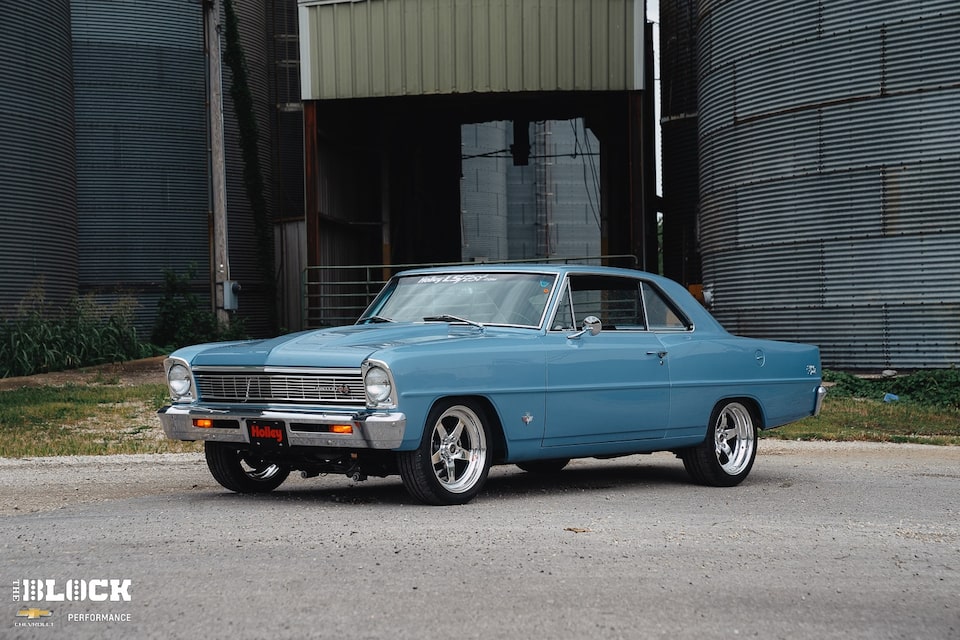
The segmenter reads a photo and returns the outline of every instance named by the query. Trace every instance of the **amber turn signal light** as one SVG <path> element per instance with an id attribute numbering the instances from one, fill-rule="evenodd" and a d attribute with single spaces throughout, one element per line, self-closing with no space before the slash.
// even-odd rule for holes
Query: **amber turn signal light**
<path id="1" fill-rule="evenodd" d="M 340 434 L 353 434 L 353 426 L 346 424 L 335 424 L 330 426 L 330 432 Z"/>
<path id="2" fill-rule="evenodd" d="M 213 419 L 197 418 L 193 418 L 193 426 L 199 428 L 213 428 Z"/>

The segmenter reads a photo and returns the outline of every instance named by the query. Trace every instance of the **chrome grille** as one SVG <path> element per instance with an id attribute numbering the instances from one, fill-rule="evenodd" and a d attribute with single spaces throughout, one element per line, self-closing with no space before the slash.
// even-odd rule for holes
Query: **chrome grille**
<path id="1" fill-rule="evenodd" d="M 209 402 L 271 404 L 301 404 L 343 406 L 364 406 L 366 401 L 360 369 L 326 370 L 256 369 L 244 370 L 208 368 L 195 368 L 193 372 L 201 401 Z"/>

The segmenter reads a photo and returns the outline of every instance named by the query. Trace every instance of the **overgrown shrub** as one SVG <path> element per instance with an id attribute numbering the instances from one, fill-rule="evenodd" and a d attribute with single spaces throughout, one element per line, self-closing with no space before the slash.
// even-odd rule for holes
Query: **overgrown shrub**
<path id="1" fill-rule="evenodd" d="M 194 279 L 196 267 L 192 264 L 182 276 L 171 270 L 164 270 L 164 280 L 163 295 L 158 304 L 156 319 L 151 339 L 154 344 L 161 345 L 168 350 L 191 344 L 246 338 L 246 331 L 242 320 L 236 319 L 228 325 L 219 322 L 217 316 L 191 289 L 191 283 Z"/>
<path id="2" fill-rule="evenodd" d="M 907 375 L 879 378 L 864 378 L 847 373 L 832 371 L 824 371 L 824 380 L 834 384 L 829 392 L 832 396 L 882 399 L 888 394 L 896 395 L 900 401 L 912 402 L 927 406 L 960 408 L 960 369 L 952 367 L 947 369 L 938 369 L 920 370 Z"/>
<path id="3" fill-rule="evenodd" d="M 109 308 L 98 307 L 90 297 L 73 299 L 65 308 L 57 310 L 48 308 L 41 300 L 24 303 L 17 318 L 0 320 L 0 377 L 20 376 L 142 358 L 153 354 L 152 346 L 139 341 L 133 321 L 133 302 L 124 300 Z"/>

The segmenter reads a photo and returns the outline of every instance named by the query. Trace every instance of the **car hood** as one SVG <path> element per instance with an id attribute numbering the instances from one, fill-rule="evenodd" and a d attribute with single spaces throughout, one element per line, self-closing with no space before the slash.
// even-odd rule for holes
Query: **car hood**
<path id="1" fill-rule="evenodd" d="M 359 367 L 362 362 L 376 352 L 396 346 L 479 337 L 481 333 L 477 328 L 437 323 L 399 324 L 371 324 L 307 331 L 264 340 L 206 344 L 182 349 L 172 355 L 186 359 L 193 366 L 221 366 L 334 367 Z"/>

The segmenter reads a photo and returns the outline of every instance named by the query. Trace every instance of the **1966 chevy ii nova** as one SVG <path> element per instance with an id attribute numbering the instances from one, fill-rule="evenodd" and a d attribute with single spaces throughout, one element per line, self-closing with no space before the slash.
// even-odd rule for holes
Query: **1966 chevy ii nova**
<path id="1" fill-rule="evenodd" d="M 205 441 L 206 462 L 216 481 L 237 493 L 275 490 L 294 469 L 306 477 L 337 472 L 357 479 L 398 474 L 412 497 L 429 504 L 465 504 L 481 491 L 492 464 L 512 463 L 529 472 L 557 472 L 573 457 L 610 457 L 664 450 L 675 452 L 694 481 L 713 486 L 735 486 L 748 476 L 756 455 L 758 429 L 769 429 L 818 413 L 825 393 L 821 384 L 819 352 L 816 346 L 737 337 L 730 334 L 681 286 L 664 278 L 639 271 L 589 266 L 489 265 L 406 271 L 392 278 L 354 325 L 298 333 L 272 339 L 199 345 L 179 349 L 164 362 L 172 403 L 158 412 L 166 434 L 172 439 Z"/>

